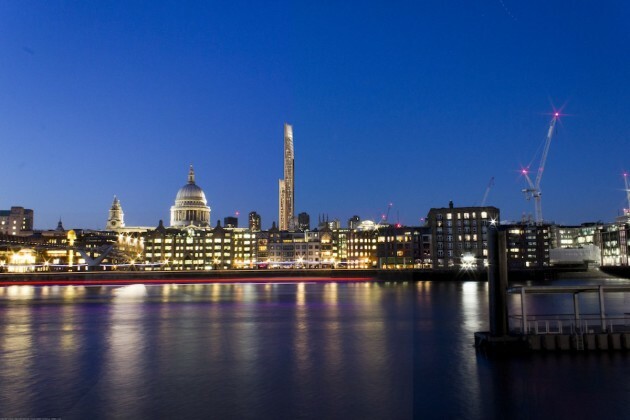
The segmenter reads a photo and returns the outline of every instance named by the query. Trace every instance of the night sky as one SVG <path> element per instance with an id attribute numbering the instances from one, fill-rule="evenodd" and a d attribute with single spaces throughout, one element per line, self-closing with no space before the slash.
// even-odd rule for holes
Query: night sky
<path id="1" fill-rule="evenodd" d="M 169 220 L 169 210 L 180 187 L 185 184 L 191 162 L 212 209 L 212 224 L 240 210 L 242 226 L 249 211 L 259 211 L 265 229 L 277 218 L 278 179 L 282 177 L 283 123 L 293 124 L 296 159 L 296 212 L 307 211 L 315 221 L 321 212 L 345 222 L 354 214 L 374 220 L 393 202 L 389 220 L 416 226 L 432 207 L 479 205 L 491 177 L 496 179 L 486 204 L 500 207 L 502 220 L 518 220 L 534 211 L 533 202 L 524 200 L 525 181 L 518 172 L 528 164 L 535 172 L 553 109 L 565 113 L 553 140 L 541 186 L 544 219 L 564 224 L 613 220 L 625 205 L 622 172 L 630 166 L 630 2 L 480 0 L 476 1 L 344 2 L 250 2 L 118 2 L 0 1 L 0 210 L 15 205 L 35 209 L 35 228 L 52 229 L 61 216 L 66 228 L 103 228 L 114 194 L 121 200 L 127 225 L 156 226 L 159 219 Z"/>

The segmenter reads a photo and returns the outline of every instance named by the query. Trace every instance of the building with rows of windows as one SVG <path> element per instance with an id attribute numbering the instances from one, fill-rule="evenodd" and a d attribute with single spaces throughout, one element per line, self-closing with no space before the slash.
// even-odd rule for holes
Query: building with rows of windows
<path id="1" fill-rule="evenodd" d="M 488 249 L 487 229 L 490 224 L 500 224 L 500 213 L 498 208 L 490 206 L 480 207 L 455 207 L 451 201 L 447 208 L 431 208 L 427 217 L 427 222 L 431 236 L 431 267 L 436 268 L 448 268 L 460 266 L 464 258 L 471 261 L 470 265 L 481 266 L 487 264 Z"/>
<path id="2" fill-rule="evenodd" d="M 621 220 L 616 223 L 608 226 L 600 231 L 601 261 L 601 266 L 621 266 L 626 267 L 630 266 L 630 223 Z"/>
<path id="3" fill-rule="evenodd" d="M 544 268 L 550 266 L 550 225 L 547 224 L 537 225 L 521 223 L 517 224 L 502 225 L 500 229 L 506 231 L 508 268 L 513 269 Z"/>
<path id="4" fill-rule="evenodd" d="M 8 210 L 0 210 L 0 234 L 11 235 L 29 235 L 33 233 L 34 212 L 30 209 L 26 209 L 22 207 L 15 206 Z"/>

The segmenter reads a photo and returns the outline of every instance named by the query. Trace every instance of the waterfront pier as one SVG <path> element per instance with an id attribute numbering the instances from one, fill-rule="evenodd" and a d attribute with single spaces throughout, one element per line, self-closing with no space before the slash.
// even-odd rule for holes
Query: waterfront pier
<path id="1" fill-rule="evenodd" d="M 606 308 L 606 297 L 611 294 L 626 293 L 630 292 L 630 286 L 620 285 L 540 286 L 519 286 L 508 288 L 505 249 L 506 234 L 493 228 L 488 231 L 489 247 L 489 261 L 488 278 L 490 331 L 475 332 L 475 347 L 479 349 L 514 353 L 528 351 L 585 351 L 630 350 L 630 313 L 607 313 Z M 549 297 L 553 295 L 564 295 L 572 300 L 572 312 L 566 314 L 566 310 L 550 313 L 528 313 L 528 300 L 536 295 Z M 509 314 L 508 299 L 510 295 L 520 296 L 520 312 Z M 597 302 L 597 311 L 584 312 L 580 308 L 580 297 L 584 297 L 582 301 L 588 300 Z"/>
<path id="2" fill-rule="evenodd" d="M 630 350 L 630 313 L 607 313 L 605 304 L 607 296 L 614 294 L 630 292 L 630 286 L 618 286 L 588 285 L 584 286 L 519 286 L 508 289 L 507 294 L 520 296 L 520 313 L 508 315 L 509 335 L 520 337 L 530 350 L 546 350 L 550 351 L 563 350 L 585 351 L 598 350 Z M 573 313 L 531 314 L 527 313 L 527 300 L 535 295 L 565 295 L 572 299 Z M 598 302 L 598 311 L 594 313 L 587 313 L 580 310 L 580 296 L 596 298 Z"/>

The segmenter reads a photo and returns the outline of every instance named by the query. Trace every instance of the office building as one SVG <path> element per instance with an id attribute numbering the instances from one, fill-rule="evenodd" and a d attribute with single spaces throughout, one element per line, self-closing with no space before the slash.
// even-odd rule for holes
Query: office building
<path id="1" fill-rule="evenodd" d="M 229 228 L 238 228 L 238 218 L 233 216 L 229 216 L 224 218 L 224 227 Z"/>
<path id="2" fill-rule="evenodd" d="M 257 212 L 253 211 L 249 213 L 249 223 L 248 225 L 250 230 L 254 232 L 259 231 L 261 231 L 261 218 L 260 216 Z"/>
<path id="3" fill-rule="evenodd" d="M 304 212 L 303 212 L 298 215 L 298 229 L 303 231 L 306 230 L 310 230 L 310 217 L 308 213 Z"/>

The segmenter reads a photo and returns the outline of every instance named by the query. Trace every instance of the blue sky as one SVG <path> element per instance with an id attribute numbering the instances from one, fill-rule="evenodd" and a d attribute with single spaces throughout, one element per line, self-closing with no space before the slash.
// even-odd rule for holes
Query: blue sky
<path id="1" fill-rule="evenodd" d="M 418 224 L 431 207 L 480 204 L 490 177 L 496 178 L 487 203 L 501 208 L 502 219 L 514 220 L 533 212 L 533 202 L 524 200 L 519 170 L 530 163 L 535 171 L 553 108 L 562 108 L 564 116 L 552 143 L 542 183 L 544 219 L 569 224 L 598 220 L 611 221 L 625 204 L 622 171 L 630 168 L 630 4 L 623 2 L 481 0 L 426 2 L 236 2 L 106 2 L 0 1 L 0 209 L 16 205 L 35 209 L 35 228 L 54 228 L 60 216 L 67 227 L 103 228 L 114 193 L 120 198 L 128 225 L 157 225 L 159 219 L 167 220 L 177 190 L 186 182 L 188 165 L 192 163 L 212 209 L 212 222 L 229 215 L 258 210 L 267 229 L 277 217 L 278 178 L 282 177 L 283 122 L 293 123 L 296 158 L 296 210 L 309 212 L 313 221 L 321 212 L 345 222 L 352 215 L 375 219 L 393 202 L 390 218 L 409 225 Z"/>

